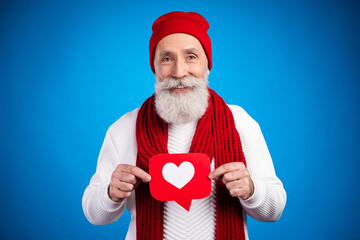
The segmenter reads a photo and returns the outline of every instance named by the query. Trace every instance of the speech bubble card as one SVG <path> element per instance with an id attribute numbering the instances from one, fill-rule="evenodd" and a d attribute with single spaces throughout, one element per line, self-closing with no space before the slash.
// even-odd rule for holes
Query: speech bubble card
<path id="1" fill-rule="evenodd" d="M 210 195 L 211 191 L 211 181 L 208 177 L 211 170 L 210 167 L 210 159 L 206 154 L 198 153 L 190 153 L 186 154 L 159 154 L 152 157 L 149 161 L 149 174 L 151 175 L 150 188 L 151 195 L 156 199 L 160 201 L 175 201 L 185 209 L 189 211 L 193 199 L 201 199 Z"/>

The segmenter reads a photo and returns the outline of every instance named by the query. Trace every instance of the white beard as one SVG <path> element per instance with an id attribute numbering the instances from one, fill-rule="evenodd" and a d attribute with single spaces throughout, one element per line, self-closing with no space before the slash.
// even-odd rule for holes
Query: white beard
<path id="1" fill-rule="evenodd" d="M 169 123 L 186 123 L 197 120 L 204 115 L 208 106 L 208 99 L 209 95 L 208 86 L 208 77 L 207 75 L 203 78 L 196 78 L 193 76 L 186 77 L 179 79 L 169 77 L 161 81 L 157 81 L 155 85 L 155 107 L 157 112 L 162 119 Z M 186 92 L 173 92 L 172 89 L 177 87 L 190 87 Z"/>

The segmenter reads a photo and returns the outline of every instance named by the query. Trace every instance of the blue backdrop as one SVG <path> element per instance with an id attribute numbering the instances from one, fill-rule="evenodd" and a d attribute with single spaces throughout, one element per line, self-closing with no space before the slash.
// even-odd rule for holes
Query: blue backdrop
<path id="1" fill-rule="evenodd" d="M 261 223 L 249 218 L 250 239 L 359 239 L 359 173 L 359 107 L 360 5 L 358 1 L 331 0 L 323 1 L 269 1 L 265 0 L 247 1 L 144 1 L 43 1 L 0 1 L 0 46 L 1 160 L 0 181 L 1 191 L 0 206 L 1 216 L 0 225 L 0 239 L 124 239 L 130 217 L 127 212 L 118 222 L 105 226 L 92 226 L 83 215 L 81 201 L 83 192 L 95 170 L 99 151 L 107 128 L 123 114 L 139 106 L 154 90 L 154 76 L 150 69 L 148 55 L 148 41 L 151 35 L 151 24 L 159 16 L 171 10 L 196 11 L 208 18 L 213 49 L 213 68 L 210 75 L 210 84 L 228 103 L 241 105 L 260 125 L 272 155 L 277 174 L 283 182 L 288 195 L 287 205 L 281 219 L 275 223 Z"/>

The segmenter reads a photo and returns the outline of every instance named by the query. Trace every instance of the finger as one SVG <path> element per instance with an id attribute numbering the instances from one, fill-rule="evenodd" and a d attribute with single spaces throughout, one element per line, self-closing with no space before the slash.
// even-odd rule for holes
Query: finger
<path id="1" fill-rule="evenodd" d="M 137 182 L 137 180 L 135 176 L 129 173 L 120 171 L 121 170 L 118 170 L 114 172 L 112 176 L 113 179 L 117 179 L 123 182 L 126 182 L 132 184 L 136 184 Z"/>
<path id="2" fill-rule="evenodd" d="M 228 172 L 234 171 L 242 168 L 245 167 L 243 163 L 239 162 L 230 162 L 232 163 L 227 163 L 220 166 L 213 171 L 209 174 L 209 178 L 213 180 L 217 180 L 218 179 L 223 175 Z"/>
<path id="3" fill-rule="evenodd" d="M 253 195 L 254 191 L 254 187 L 252 182 L 251 179 L 241 179 L 241 180 L 230 182 L 226 184 L 226 188 L 228 189 L 231 196 L 236 197 L 234 196 L 239 197 L 242 199 L 247 199 Z"/>
<path id="4" fill-rule="evenodd" d="M 233 190 L 229 190 L 230 195 L 233 197 L 240 197 L 242 198 L 244 194 L 242 189 L 231 189 Z"/>
<path id="5" fill-rule="evenodd" d="M 246 188 L 250 189 L 250 180 L 248 179 L 239 179 L 239 180 L 228 182 L 225 184 L 227 189 L 229 190 L 236 189 Z"/>
<path id="6" fill-rule="evenodd" d="M 134 185 L 129 183 L 123 182 L 116 179 L 114 180 L 110 183 L 110 184 L 112 188 L 115 188 L 120 190 L 124 192 L 130 192 L 134 189 Z"/>
<path id="7" fill-rule="evenodd" d="M 226 183 L 240 179 L 241 175 L 241 172 L 237 170 L 236 171 L 228 172 L 223 175 L 222 180 L 225 185 Z"/>
<path id="8" fill-rule="evenodd" d="M 239 189 L 235 189 L 229 190 L 230 195 L 233 197 L 238 197 L 244 200 L 245 200 L 251 197 L 252 195 L 252 194 L 248 189 L 244 188 L 237 188 Z"/>
<path id="9" fill-rule="evenodd" d="M 249 173 L 245 167 L 244 169 L 238 170 L 233 171 L 225 173 L 222 178 L 224 184 L 229 183 L 227 182 L 235 181 L 241 179 L 245 179 L 249 177 L 250 177 Z"/>
<path id="10" fill-rule="evenodd" d="M 132 169 L 131 173 L 138 178 L 144 182 L 149 182 L 151 180 L 151 176 L 146 172 L 140 168 L 138 167 L 136 167 Z"/>
<path id="11" fill-rule="evenodd" d="M 229 191 L 233 189 L 241 188 L 242 184 L 243 183 L 239 180 L 235 181 L 232 181 L 225 184 L 226 187 Z"/>
<path id="12" fill-rule="evenodd" d="M 131 165 L 123 164 L 125 165 L 121 165 L 121 171 L 129 173 L 140 179 L 144 182 L 149 182 L 151 180 L 151 176 L 143 170 L 141 168 Z"/>
<path id="13" fill-rule="evenodd" d="M 112 188 L 110 191 L 111 199 L 116 202 L 120 202 L 123 199 L 130 197 L 132 192 L 124 192 L 116 188 Z"/>

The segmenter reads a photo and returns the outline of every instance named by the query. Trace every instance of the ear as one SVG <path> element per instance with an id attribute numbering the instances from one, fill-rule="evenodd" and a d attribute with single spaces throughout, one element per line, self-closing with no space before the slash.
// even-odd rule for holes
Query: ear
<path id="1" fill-rule="evenodd" d="M 154 68 L 155 72 L 154 77 L 157 82 L 159 78 L 157 72 L 158 72 L 155 66 Z"/>
<path id="2" fill-rule="evenodd" d="M 158 74 L 157 67 L 155 64 L 155 56 L 154 58 L 153 63 L 155 74 L 154 72 L 154 77 L 157 81 L 158 79 L 158 75 L 157 72 Z"/>

